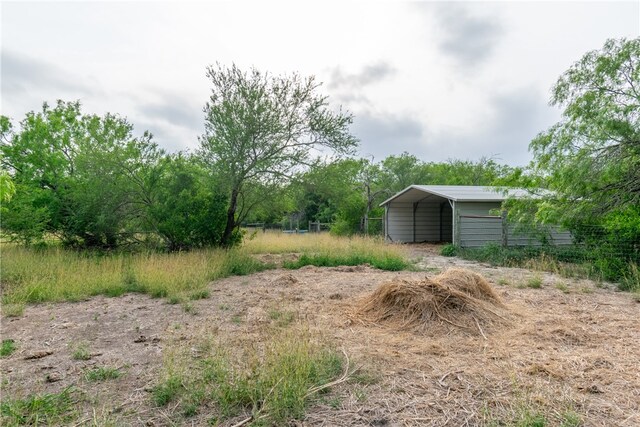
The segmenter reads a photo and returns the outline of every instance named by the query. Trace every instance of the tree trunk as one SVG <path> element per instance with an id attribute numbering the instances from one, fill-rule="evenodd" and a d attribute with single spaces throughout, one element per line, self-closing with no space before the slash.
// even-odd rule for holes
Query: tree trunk
<path id="1" fill-rule="evenodd" d="M 234 228 L 236 227 L 235 216 L 237 205 L 237 200 L 239 192 L 236 188 L 232 189 L 229 207 L 227 213 L 227 220 L 226 225 L 221 241 L 221 245 L 225 247 L 231 247 L 232 243 L 231 239 Z"/>

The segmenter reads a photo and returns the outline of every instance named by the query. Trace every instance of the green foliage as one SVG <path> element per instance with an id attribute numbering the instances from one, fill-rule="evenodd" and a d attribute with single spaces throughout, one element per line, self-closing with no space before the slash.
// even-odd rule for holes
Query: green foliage
<path id="1" fill-rule="evenodd" d="M 317 94 L 318 86 L 313 77 L 302 78 L 296 74 L 289 76 L 273 76 L 254 69 L 244 72 L 234 65 L 228 68 L 221 65 L 207 67 L 207 74 L 212 84 L 212 93 L 205 107 L 205 133 L 201 139 L 200 155 L 211 167 L 225 189 L 228 202 L 226 223 L 221 242 L 228 247 L 233 231 L 260 200 L 255 190 L 260 185 L 280 183 L 298 167 L 311 163 L 311 148 L 327 148 L 339 154 L 352 153 L 357 141 L 349 134 L 348 127 L 352 120 L 352 115 L 333 111 L 328 107 L 327 98 Z"/>
<path id="2" fill-rule="evenodd" d="M 154 201 L 150 203 L 148 220 L 153 227 L 165 242 L 166 247 L 170 250 L 180 250 L 189 248 L 220 245 L 226 217 L 225 213 L 226 209 L 224 196 L 215 192 L 215 186 L 205 170 L 192 158 L 177 155 L 165 157 L 160 163 L 154 183 L 152 195 Z"/>
<path id="3" fill-rule="evenodd" d="M 602 49 L 589 52 L 560 77 L 553 89 L 552 104 L 564 107 L 563 120 L 533 140 L 531 146 L 536 159 L 535 165 L 538 170 L 546 174 L 549 187 L 557 193 L 557 197 L 544 214 L 573 220 L 595 213 L 602 214 L 616 211 L 620 208 L 640 205 L 640 195 L 637 191 L 637 172 L 640 168 L 640 149 L 637 142 L 640 131 L 638 112 L 640 108 L 640 94 L 637 89 L 640 79 L 640 39 L 607 40 Z"/>
<path id="4" fill-rule="evenodd" d="M 19 129 L 6 128 L 2 136 L 8 142 L 0 147 L 1 163 L 12 175 L 15 193 L 13 197 L 3 196 L 2 230 L 14 240 L 27 244 L 38 243 L 52 236 L 60 238 L 65 245 L 86 248 L 112 249 L 143 243 L 151 247 L 161 246 L 172 251 L 219 244 L 224 229 L 226 205 L 207 171 L 191 156 L 167 155 L 154 144 L 149 133 L 134 138 L 132 124 L 118 116 L 107 114 L 102 117 L 82 114 L 79 103 L 66 103 L 59 101 L 54 108 L 44 104 L 41 113 L 29 112 L 21 122 Z M 2 187 L 7 182 L 0 173 Z"/>
<path id="5" fill-rule="evenodd" d="M 510 201 L 510 216 L 527 223 L 561 224 L 571 231 L 577 241 L 587 248 L 595 270 L 608 280 L 619 280 L 629 275 L 629 264 L 640 264 L 640 193 L 638 189 L 638 171 L 640 167 L 640 90 L 640 38 L 632 39 L 608 40 L 601 49 L 588 52 L 559 78 L 553 89 L 552 104 L 563 108 L 562 120 L 546 131 L 539 134 L 530 144 L 534 157 L 529 185 L 550 190 L 542 193 L 541 197 L 522 202 Z"/>
<path id="6" fill-rule="evenodd" d="M 9 134 L 9 143 L 1 147 L 3 165 L 13 172 L 17 192 L 8 206 L 7 219 L 2 228 L 25 243 L 41 239 L 45 232 L 57 233 L 66 243 L 98 247 L 115 247 L 122 237 L 127 215 L 133 215 L 145 166 L 161 154 L 146 134 L 141 138 L 133 138 L 132 133 L 133 126 L 120 117 L 108 114 L 102 117 L 81 114 L 79 103 L 65 103 L 60 101 L 52 109 L 45 103 L 40 113 L 29 112 L 20 124 L 20 130 Z M 35 224 L 30 229 L 28 223 Z"/>
<path id="7" fill-rule="evenodd" d="M 460 248 L 457 254 L 466 259 L 470 259 L 497 265 L 532 268 L 554 272 L 565 277 L 585 277 L 600 280 L 608 280 L 617 281 L 621 290 L 627 290 L 632 291 L 638 288 L 639 277 L 637 264 L 626 262 L 623 257 L 615 257 L 601 247 L 594 247 L 586 245 L 568 246 L 512 247 L 505 248 L 497 244 L 492 243 L 480 248 Z"/>
<path id="8" fill-rule="evenodd" d="M 0 357 L 7 357 L 14 353 L 16 349 L 15 341 L 12 339 L 3 339 L 0 348 Z"/>
<path id="9" fill-rule="evenodd" d="M 456 245 L 452 244 L 447 244 L 442 247 L 442 248 L 440 252 L 441 256 L 452 257 L 456 256 L 458 252 L 458 248 Z"/>
<path id="10" fill-rule="evenodd" d="M 0 170 L 0 204 L 5 203 L 10 201 L 16 191 L 15 185 L 8 172 L 4 170 Z"/>
<path id="11" fill-rule="evenodd" d="M 305 173 L 298 176 L 290 186 L 294 208 L 302 217 L 302 222 L 311 221 L 332 222 L 331 232 L 336 235 L 351 235 L 364 232 L 364 218 L 382 217 L 384 212 L 378 205 L 386 198 L 412 184 L 479 185 L 512 185 L 522 180 L 522 170 L 501 165 L 490 159 L 481 159 L 476 162 L 453 160 L 443 163 L 427 163 L 408 153 L 404 153 L 399 156 L 390 156 L 377 163 L 364 159 L 344 159 L 326 164 L 316 164 Z M 380 220 L 370 223 L 369 232 L 374 234 L 382 231 Z"/>
<path id="12" fill-rule="evenodd" d="M 4 399 L 0 404 L 0 413 L 2 417 L 3 425 L 57 425 L 66 424 L 73 416 L 75 401 L 72 388 L 68 387 L 58 393 L 33 394 L 23 399 Z"/>

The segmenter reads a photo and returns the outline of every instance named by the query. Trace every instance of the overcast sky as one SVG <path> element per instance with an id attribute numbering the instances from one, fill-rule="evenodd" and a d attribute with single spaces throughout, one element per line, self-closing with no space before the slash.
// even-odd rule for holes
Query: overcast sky
<path id="1" fill-rule="evenodd" d="M 441 161 L 451 158 L 475 160 L 486 155 L 515 166 L 529 162 L 528 141 L 560 118 L 560 111 L 548 105 L 550 88 L 561 73 L 588 51 L 601 48 L 607 38 L 640 37 L 640 0 L 625 2 L 325 2 L 263 2 L 163 3 L 149 2 L 87 3 L 71 2 L 21 3 L 1 2 L 1 113 L 19 122 L 27 111 L 39 110 L 43 101 L 80 100 L 86 113 L 119 113 L 135 124 L 137 133 L 149 129 L 159 144 L 172 151 L 195 149 L 204 127 L 202 110 L 211 89 L 204 68 L 217 62 L 279 73 L 296 72 L 317 77 L 333 105 L 341 105 L 356 115 L 352 131 L 361 141 L 360 153 L 377 159 L 407 151 L 426 161 Z"/>

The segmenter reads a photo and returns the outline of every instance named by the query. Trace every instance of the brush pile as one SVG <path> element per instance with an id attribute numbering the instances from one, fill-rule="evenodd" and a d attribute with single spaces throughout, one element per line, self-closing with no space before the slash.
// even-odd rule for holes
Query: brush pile
<path id="1" fill-rule="evenodd" d="M 504 325 L 509 322 L 509 311 L 484 277 L 471 271 L 463 269 L 450 269 L 436 276 L 417 281 L 402 280 L 385 283 L 361 301 L 355 309 L 353 317 L 365 323 L 382 324 L 400 329 L 421 332 L 444 326 L 448 329 L 455 327 L 476 334 L 480 334 L 486 338 L 485 331 L 498 324 Z"/>

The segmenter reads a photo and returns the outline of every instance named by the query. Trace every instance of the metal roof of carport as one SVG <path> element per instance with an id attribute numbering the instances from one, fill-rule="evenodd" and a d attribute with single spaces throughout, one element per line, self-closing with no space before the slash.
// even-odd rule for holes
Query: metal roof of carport
<path id="1" fill-rule="evenodd" d="M 409 202 L 414 202 L 424 198 L 424 193 L 430 194 L 454 201 L 467 202 L 499 202 L 504 200 L 509 197 L 521 198 L 530 194 L 525 189 L 485 186 L 432 185 L 412 185 L 379 204 L 382 206 L 392 201 Z"/>

